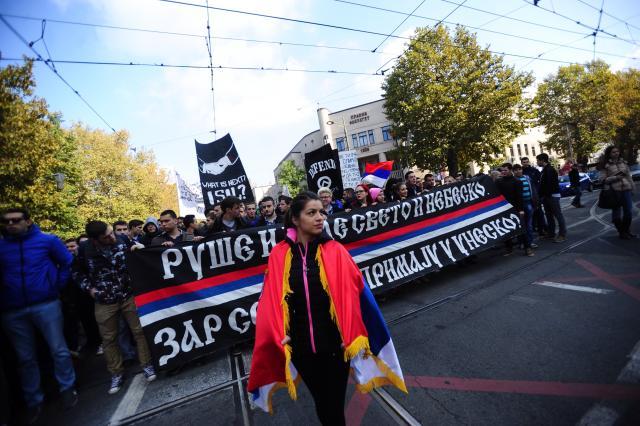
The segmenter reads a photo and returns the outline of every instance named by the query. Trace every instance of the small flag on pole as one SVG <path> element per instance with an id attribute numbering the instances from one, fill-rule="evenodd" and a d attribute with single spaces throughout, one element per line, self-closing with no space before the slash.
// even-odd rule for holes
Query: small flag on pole
<path id="1" fill-rule="evenodd" d="M 378 187 L 383 188 L 391 174 L 393 166 L 393 161 L 386 161 L 383 162 L 372 164 L 367 163 L 365 166 L 365 172 L 362 179 L 362 182 L 374 185 Z"/>

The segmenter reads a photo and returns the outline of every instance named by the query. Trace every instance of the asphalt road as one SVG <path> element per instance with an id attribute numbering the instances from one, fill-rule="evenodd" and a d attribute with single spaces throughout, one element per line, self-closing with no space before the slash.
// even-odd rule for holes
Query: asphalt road
<path id="1" fill-rule="evenodd" d="M 609 213 L 593 206 L 598 192 L 583 194 L 584 209 L 568 206 L 569 199 L 562 200 L 569 231 L 566 243 L 541 241 L 534 257 L 525 257 L 520 249 L 507 258 L 499 248 L 480 255 L 473 264 L 457 265 L 397 290 L 379 303 L 388 322 L 409 390 L 407 395 L 390 388 L 362 396 L 349 385 L 345 410 L 349 424 L 524 425 L 640 425 L 640 240 L 622 241 L 609 224 Z M 310 396 L 301 385 L 297 402 L 290 401 L 286 391 L 276 393 L 273 417 L 250 408 L 245 395 L 250 353 L 249 347 L 213 356 L 170 376 L 163 374 L 150 385 L 141 379 L 139 368 L 129 367 L 127 386 L 116 396 L 107 395 L 108 379 L 102 359 L 93 356 L 79 364 L 80 404 L 70 412 L 62 412 L 57 401 L 48 403 L 41 425 L 91 425 L 120 424 L 176 425 L 234 424 L 241 425 L 318 425 Z M 631 228 L 640 235 L 640 219 Z"/>

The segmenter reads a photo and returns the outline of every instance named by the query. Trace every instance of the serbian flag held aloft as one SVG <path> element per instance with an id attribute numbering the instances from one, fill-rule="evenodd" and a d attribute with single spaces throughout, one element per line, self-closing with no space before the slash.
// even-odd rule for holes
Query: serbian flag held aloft
<path id="1" fill-rule="evenodd" d="M 387 161 L 371 164 L 367 163 L 365 166 L 365 172 L 362 179 L 362 182 L 371 184 L 376 186 L 380 188 L 384 188 L 386 182 L 390 176 L 393 166 L 393 161 Z"/>
<path id="2" fill-rule="evenodd" d="M 320 244 L 316 257 L 320 270 L 321 283 L 330 300 L 330 313 L 338 328 L 343 343 L 345 360 L 350 362 L 352 376 L 360 393 L 368 392 L 376 387 L 389 384 L 407 392 L 399 362 L 388 329 L 369 288 L 356 264 L 345 248 L 338 242 L 331 240 Z M 262 293 L 257 310 L 255 342 L 248 386 L 252 404 L 268 412 L 273 413 L 271 400 L 273 392 L 280 388 L 287 388 L 292 400 L 297 398 L 297 385 L 301 379 L 291 359 L 292 345 L 283 342 L 289 331 L 289 310 L 286 296 L 291 292 L 289 282 L 292 254 L 289 243 L 282 241 L 275 246 L 270 255 Z"/>

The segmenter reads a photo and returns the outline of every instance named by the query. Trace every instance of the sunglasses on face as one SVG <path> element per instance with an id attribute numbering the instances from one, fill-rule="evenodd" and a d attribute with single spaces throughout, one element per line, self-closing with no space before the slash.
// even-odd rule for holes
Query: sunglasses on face
<path id="1" fill-rule="evenodd" d="M 363 190 L 356 190 L 355 193 L 365 193 L 365 191 Z"/>
<path id="2" fill-rule="evenodd" d="M 22 217 L 20 218 L 2 218 L 0 221 L 1 223 L 6 224 L 17 224 L 23 221 L 25 219 Z"/>

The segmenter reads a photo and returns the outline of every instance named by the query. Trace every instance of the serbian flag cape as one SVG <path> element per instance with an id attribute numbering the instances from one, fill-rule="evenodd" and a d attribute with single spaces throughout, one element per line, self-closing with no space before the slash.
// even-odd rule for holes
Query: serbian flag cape
<path id="1" fill-rule="evenodd" d="M 387 327 L 368 286 L 364 281 L 359 269 L 345 248 L 338 242 L 331 240 L 320 245 L 316 259 L 320 267 L 321 282 L 330 299 L 330 313 L 338 328 L 344 345 L 344 359 L 350 362 L 352 376 L 359 391 L 366 393 L 375 387 L 390 384 L 407 393 L 399 362 Z M 288 332 L 289 312 L 285 297 L 291 290 L 289 284 L 289 274 L 292 256 L 288 242 L 282 241 L 274 247 L 270 254 L 262 292 L 257 309 L 256 334 L 248 387 L 252 404 L 272 414 L 272 395 L 277 389 L 286 387 L 292 400 L 297 398 L 296 387 L 301 379 L 291 360 L 291 345 L 281 343 Z"/>
<path id="2" fill-rule="evenodd" d="M 362 179 L 362 182 L 372 184 L 380 188 L 384 188 L 386 182 L 390 176 L 393 166 L 393 161 L 386 161 L 373 164 L 365 163 L 365 172 Z"/>

